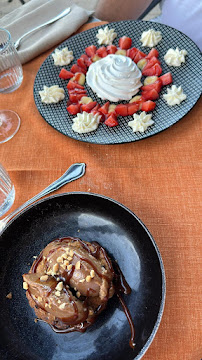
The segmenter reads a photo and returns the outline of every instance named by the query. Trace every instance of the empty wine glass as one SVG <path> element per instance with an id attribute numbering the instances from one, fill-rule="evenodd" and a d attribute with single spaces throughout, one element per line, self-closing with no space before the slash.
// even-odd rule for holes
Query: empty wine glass
<path id="1" fill-rule="evenodd" d="M 14 91 L 21 85 L 23 78 L 22 66 L 19 57 L 12 40 L 9 32 L 5 29 L 0 28 L 0 93 L 5 94 L 10 93 Z M 1 109 L 0 112 L 0 143 L 6 142 L 14 136 L 18 130 L 20 125 L 20 119 L 18 115 L 14 111 Z"/>
<path id="2" fill-rule="evenodd" d="M 10 208 L 13 204 L 15 197 L 15 189 L 13 184 L 7 172 L 4 167 L 0 163 L 0 217 L 4 215 Z"/>

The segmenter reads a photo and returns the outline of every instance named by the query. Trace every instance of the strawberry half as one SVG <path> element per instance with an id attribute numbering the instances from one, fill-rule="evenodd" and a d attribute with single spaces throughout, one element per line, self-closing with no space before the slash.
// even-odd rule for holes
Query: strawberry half
<path id="1" fill-rule="evenodd" d="M 128 49 L 126 55 L 132 59 L 132 61 L 135 57 L 135 56 L 139 50 L 137 48 L 133 47 L 133 48 Z"/>
<path id="2" fill-rule="evenodd" d="M 75 88 L 84 90 L 85 92 L 85 90 L 84 86 L 81 85 L 77 83 L 70 80 L 67 85 L 67 89 L 70 90 L 76 89 Z"/>
<path id="3" fill-rule="evenodd" d="M 107 50 L 107 54 L 115 54 L 116 50 L 117 52 L 117 47 L 114 45 L 108 45 L 106 49 Z"/>
<path id="4" fill-rule="evenodd" d="M 105 120 L 104 124 L 110 127 L 113 127 L 118 125 L 117 117 L 114 113 L 112 114 Z"/>
<path id="5" fill-rule="evenodd" d="M 118 104 L 116 107 L 116 113 L 122 116 L 127 116 L 128 114 L 128 109 L 127 104 Z"/>
<path id="6" fill-rule="evenodd" d="M 132 43 L 132 39 L 129 37 L 124 36 L 120 38 L 119 41 L 119 47 L 122 49 L 126 50 L 130 48 L 131 48 Z"/>
<path id="7" fill-rule="evenodd" d="M 160 76 L 162 72 L 162 70 L 161 66 L 157 63 L 155 64 L 151 67 L 145 70 L 146 69 L 143 69 L 142 74 L 145 76 Z"/>
<path id="8" fill-rule="evenodd" d="M 75 73 L 80 72 L 86 74 L 86 70 L 85 70 L 76 64 L 72 65 L 72 66 L 70 70 L 72 72 L 75 74 Z"/>
<path id="9" fill-rule="evenodd" d="M 161 90 L 162 86 L 162 82 L 160 78 L 157 81 L 149 85 L 144 86 L 143 85 L 141 89 L 144 93 L 144 91 L 148 91 L 154 89 L 159 93 Z"/>
<path id="10" fill-rule="evenodd" d="M 90 113 L 92 109 L 95 108 L 95 107 L 97 103 L 96 101 L 92 101 L 94 102 L 89 102 L 91 103 L 81 105 L 82 112 L 83 111 L 85 111 L 89 113 L 89 111 Z"/>
<path id="11" fill-rule="evenodd" d="M 165 74 L 160 77 L 161 82 L 162 80 L 162 85 L 165 86 L 163 85 L 168 85 L 172 83 L 173 81 L 172 76 L 173 75 L 169 72 Z"/>
<path id="12" fill-rule="evenodd" d="M 106 102 L 103 106 L 99 108 L 99 112 L 100 112 L 105 115 L 108 114 L 108 110 L 110 103 L 108 102 L 110 101 Z"/>
<path id="13" fill-rule="evenodd" d="M 69 113 L 73 115 L 75 115 L 80 112 L 80 105 L 78 104 L 72 104 L 70 105 L 66 108 Z"/>
<path id="14" fill-rule="evenodd" d="M 103 45 L 102 47 L 98 48 L 96 52 L 97 55 L 102 58 L 106 57 L 108 54 L 106 49 Z"/>
<path id="15" fill-rule="evenodd" d="M 62 68 L 59 74 L 59 77 L 62 79 L 69 79 L 73 77 L 74 75 L 75 74 L 71 72 L 66 70 L 65 68 Z"/>
<path id="16" fill-rule="evenodd" d="M 89 58 L 90 56 L 90 58 L 94 55 L 95 55 L 97 49 L 96 46 L 92 45 L 88 47 L 85 49 L 85 51 Z"/>
<path id="17" fill-rule="evenodd" d="M 159 98 L 159 93 L 154 89 L 147 91 L 143 91 L 141 95 L 142 95 L 142 97 L 146 100 L 155 100 Z"/>
<path id="18" fill-rule="evenodd" d="M 158 58 L 159 54 L 158 50 L 154 48 L 152 48 L 146 57 L 148 59 L 150 59 L 154 56 Z"/>
<path id="19" fill-rule="evenodd" d="M 139 104 L 134 102 L 135 103 L 131 103 L 127 104 L 127 115 L 133 115 L 135 113 L 139 110 Z"/>
<path id="20" fill-rule="evenodd" d="M 150 100 L 146 101 L 141 104 L 141 111 L 150 112 L 148 111 L 153 111 L 156 106 L 156 103 Z"/>

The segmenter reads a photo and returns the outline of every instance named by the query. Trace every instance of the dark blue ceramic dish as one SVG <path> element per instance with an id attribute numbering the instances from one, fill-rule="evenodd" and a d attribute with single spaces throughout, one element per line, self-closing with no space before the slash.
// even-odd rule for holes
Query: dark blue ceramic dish
<path id="1" fill-rule="evenodd" d="M 52 196 L 38 202 L 23 212 L 8 224 L 1 236 L 0 247 L 0 260 L 1 266 L 0 291 L 0 359 L 7 360 L 105 360 L 141 359 L 153 340 L 161 320 L 165 299 L 165 275 L 162 260 L 156 244 L 150 233 L 138 217 L 123 205 L 111 199 L 100 195 L 76 192 Z M 33 261 L 33 256 L 38 254 L 49 242 L 59 237 L 68 235 L 90 241 L 96 240 L 106 249 L 112 258 L 116 259 L 125 277 L 132 289 L 131 294 L 124 297 L 133 319 L 136 331 L 136 346 L 134 350 L 129 347 L 130 331 L 129 325 L 121 306 L 116 296 L 109 301 L 106 309 L 92 326 L 83 334 L 77 332 L 66 334 L 55 334 L 47 324 L 40 322 L 34 323 L 35 314 L 29 305 L 22 287 L 22 274 L 28 271 Z M 12 299 L 8 299 L 6 295 L 12 291 Z"/>
<path id="2" fill-rule="evenodd" d="M 66 87 L 68 81 L 60 79 L 58 75 L 62 67 L 54 65 L 53 56 L 49 55 L 40 68 L 36 76 L 34 87 L 34 97 L 35 103 L 40 113 L 47 123 L 63 134 L 80 141 L 99 144 L 116 144 L 132 142 L 146 138 L 156 134 L 168 128 L 173 125 L 185 116 L 193 107 L 199 98 L 202 90 L 201 81 L 200 70 L 202 66 L 202 58 L 200 50 L 194 42 L 189 37 L 173 28 L 163 24 L 147 21 L 137 21 L 130 20 L 110 23 L 109 27 L 114 28 L 118 35 L 113 43 L 118 46 L 118 39 L 124 35 L 132 37 L 132 45 L 138 48 L 145 53 L 149 53 L 150 48 L 146 47 L 142 47 L 140 40 L 142 32 L 152 28 L 162 33 L 162 39 L 156 47 L 159 52 L 159 58 L 161 62 L 163 73 L 171 72 L 173 77 L 173 82 L 177 87 L 182 86 L 183 91 L 187 95 L 187 99 L 180 104 L 172 107 L 168 106 L 162 95 L 167 92 L 167 85 L 162 90 L 155 109 L 152 113 L 152 119 L 156 122 L 143 133 L 133 133 L 132 129 L 127 125 L 128 121 L 132 120 L 133 116 L 123 117 L 119 117 L 119 126 L 110 128 L 103 124 L 95 131 L 84 134 L 75 133 L 72 129 L 73 119 L 75 116 L 69 114 L 66 109 L 66 104 L 68 99 L 68 95 Z M 60 49 L 67 46 L 69 50 L 73 50 L 75 58 L 71 64 L 65 67 L 69 70 L 79 57 L 85 52 L 85 48 L 92 44 L 98 46 L 96 36 L 99 28 L 105 28 L 104 24 L 71 37 L 57 47 Z M 59 103 L 47 105 L 42 103 L 40 98 L 39 91 L 42 90 L 44 85 L 51 86 L 57 84 L 65 89 L 65 99 Z M 177 48 L 187 50 L 186 62 L 179 67 L 168 66 L 165 62 L 163 58 L 169 48 Z M 89 96 L 101 104 L 106 102 L 99 99 L 85 83 L 85 85 Z"/>

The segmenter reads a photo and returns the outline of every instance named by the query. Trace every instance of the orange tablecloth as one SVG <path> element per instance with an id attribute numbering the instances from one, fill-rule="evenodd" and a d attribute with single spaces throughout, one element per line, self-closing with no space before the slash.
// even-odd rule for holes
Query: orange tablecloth
<path id="1" fill-rule="evenodd" d="M 195 106 L 182 120 L 167 130 L 155 136 L 142 141 L 119 145 L 97 145 L 80 142 L 67 137 L 61 134 L 48 125 L 40 115 L 35 105 L 33 97 L 33 85 L 36 74 L 40 66 L 50 52 L 50 50 L 23 66 L 24 79 L 20 88 L 12 94 L 0 95 L 0 108 L 12 109 L 21 116 L 21 128 L 14 138 L 8 142 L 0 145 L 0 161 L 8 170 L 16 188 L 16 199 L 11 211 L 40 191 L 57 178 L 74 162 L 85 162 L 87 166 L 86 175 L 82 178 L 65 186 L 57 192 L 86 191 L 103 194 L 121 202 L 133 211 L 145 224 L 149 229 L 157 243 L 163 258 L 167 280 L 167 289 L 166 304 L 162 322 L 155 338 L 144 359 L 153 360 L 200 360 L 202 356 L 202 334 L 200 329 L 201 279 L 200 252 L 201 248 L 200 235 L 200 157 L 202 106 L 201 99 Z M 83 26 L 80 31 L 85 30 L 97 24 L 91 23 Z"/>

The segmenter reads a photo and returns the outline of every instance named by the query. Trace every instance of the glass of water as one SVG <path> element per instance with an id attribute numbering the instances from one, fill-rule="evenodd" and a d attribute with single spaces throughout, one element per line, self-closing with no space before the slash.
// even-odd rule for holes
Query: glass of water
<path id="1" fill-rule="evenodd" d="M 21 85 L 23 79 L 23 75 L 22 66 L 18 54 L 16 50 L 10 34 L 6 29 L 0 28 L 0 94 L 5 94 L 10 93 L 14 91 Z M 0 143 L 4 143 L 10 139 L 15 135 L 18 130 L 20 126 L 20 119 L 18 115 L 14 112 L 10 110 L 0 110 Z"/>
<path id="2" fill-rule="evenodd" d="M 0 28 L 0 93 L 9 93 L 14 91 L 21 85 L 23 78 L 23 74 L 22 67 L 19 56 L 16 50 L 10 34 L 6 29 Z"/>
<path id="3" fill-rule="evenodd" d="M 15 189 L 13 184 L 7 172 L 4 167 L 0 163 L 0 217 L 2 216 L 10 209 L 14 202 L 15 196 Z"/>

